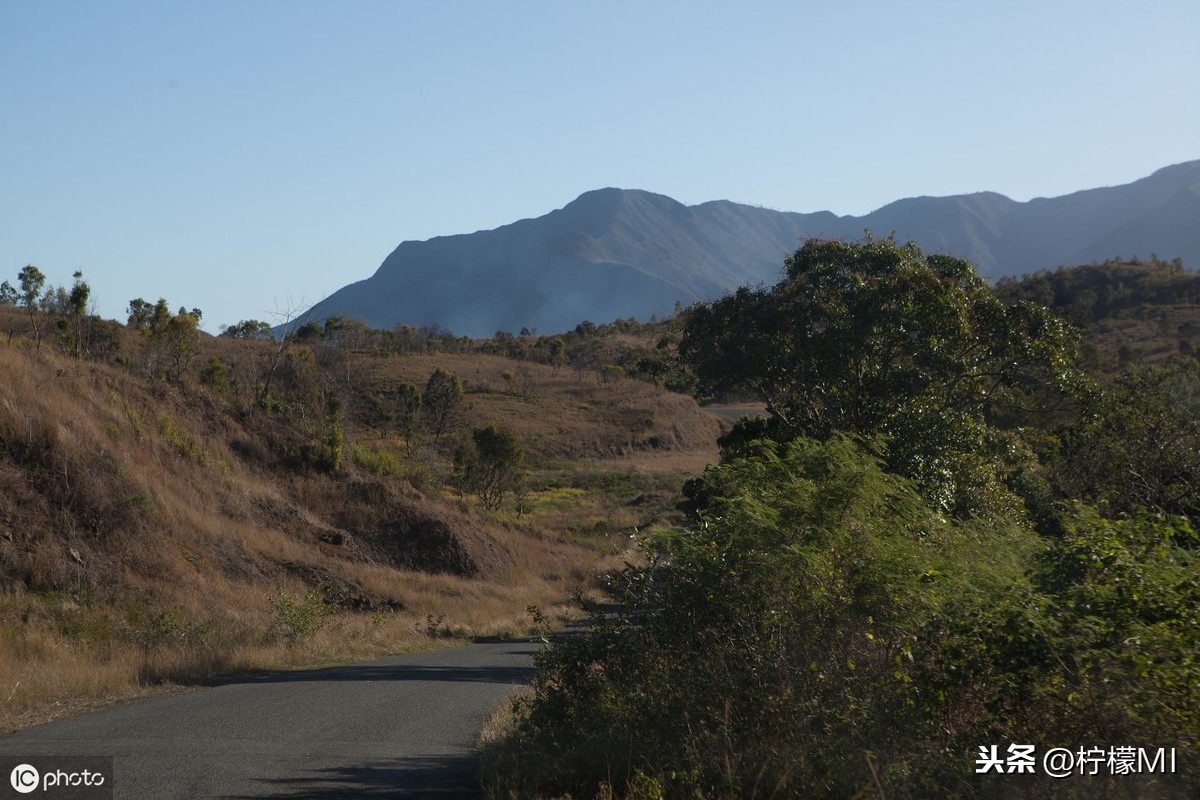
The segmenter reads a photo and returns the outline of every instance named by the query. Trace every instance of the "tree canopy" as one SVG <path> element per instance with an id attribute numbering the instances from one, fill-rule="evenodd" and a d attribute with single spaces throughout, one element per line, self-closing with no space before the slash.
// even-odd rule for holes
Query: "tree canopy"
<path id="1" fill-rule="evenodd" d="M 461 489 L 473 491 L 486 509 L 493 510 L 500 508 L 506 495 L 515 488 L 519 482 L 524 462 L 524 451 L 517 436 L 509 426 L 497 422 L 474 430 L 470 443 L 464 441 L 455 453 L 454 470 Z"/>
<path id="2" fill-rule="evenodd" d="M 767 403 L 773 436 L 784 440 L 800 436 L 825 438 L 838 431 L 877 439 L 885 449 L 888 467 L 917 481 L 927 496 L 946 509 L 969 514 L 997 500 L 999 473 L 990 457 L 1013 446 L 993 422 L 1004 409 L 1021 407 L 1032 393 L 1069 392 L 1079 380 L 1072 368 L 1076 343 L 1075 329 L 1043 307 L 1023 301 L 1007 305 L 996 298 L 967 262 L 944 255 L 924 255 L 914 244 L 899 245 L 890 239 L 870 239 L 861 243 L 810 240 L 786 260 L 786 279 L 770 289 L 744 289 L 711 304 L 688 310 L 678 351 L 708 394 L 751 393 Z"/>

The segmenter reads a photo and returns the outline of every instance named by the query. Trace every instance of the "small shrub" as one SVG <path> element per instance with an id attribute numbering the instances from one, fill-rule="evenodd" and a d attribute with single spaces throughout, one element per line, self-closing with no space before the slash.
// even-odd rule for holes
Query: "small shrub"
<path id="1" fill-rule="evenodd" d="M 384 477 L 392 477 L 400 475 L 405 472 L 404 466 L 399 458 L 394 454 L 385 450 L 377 449 L 364 446 L 353 447 L 352 456 L 355 463 L 374 474 Z"/>
<path id="2" fill-rule="evenodd" d="M 429 467 L 422 463 L 414 463 L 406 466 L 403 471 L 404 477 L 414 489 L 421 493 L 426 494 L 430 492 L 435 484 L 435 479 Z"/>
<path id="3" fill-rule="evenodd" d="M 217 356 L 211 356 L 205 367 L 200 370 L 199 377 L 201 383 L 212 388 L 220 394 L 227 394 L 229 387 L 229 374 L 228 370 Z"/>
<path id="4" fill-rule="evenodd" d="M 202 444 L 194 438 L 178 429 L 170 416 L 164 413 L 160 415 L 158 422 L 158 431 L 163 440 L 172 446 L 183 456 L 198 463 L 205 463 L 207 459 L 207 454 Z"/>
<path id="5" fill-rule="evenodd" d="M 136 515 L 140 517 L 148 517 L 152 515 L 154 511 L 154 503 L 151 497 L 144 492 L 139 492 L 123 497 L 124 504 Z"/>
<path id="6" fill-rule="evenodd" d="M 318 591 L 310 591 L 302 598 L 281 589 L 278 593 L 269 597 L 275 619 L 270 632 L 290 643 L 294 643 L 310 638 L 323 626 L 325 619 L 333 610 Z"/>

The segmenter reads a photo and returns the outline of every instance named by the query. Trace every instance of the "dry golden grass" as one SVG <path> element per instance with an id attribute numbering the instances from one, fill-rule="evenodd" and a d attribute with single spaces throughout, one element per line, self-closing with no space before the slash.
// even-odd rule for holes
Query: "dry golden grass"
<path id="1" fill-rule="evenodd" d="M 466 427 L 498 419 L 513 427 L 532 460 L 622 457 L 641 452 L 692 450 L 714 443 L 720 424 L 687 397 L 668 393 L 647 383 L 623 378 L 600 384 L 592 373 L 510 360 L 498 356 L 442 354 L 373 359 L 362 364 L 362 380 L 387 392 L 404 381 L 423 387 L 433 369 L 440 367 L 460 376 L 467 394 Z M 512 381 L 504 379 L 505 373 L 516 376 Z"/>
<path id="2" fill-rule="evenodd" d="M 526 704 L 533 695 L 532 689 L 523 686 L 515 691 L 493 711 L 485 721 L 476 745 L 480 758 L 480 768 L 482 788 L 486 797 L 501 798 L 506 796 L 497 778 L 510 763 L 518 757 L 515 739 L 518 726 L 525 713 Z"/>
<path id="3" fill-rule="evenodd" d="M 627 379 L 599 385 L 591 375 L 484 356 L 350 357 L 333 380 L 347 398 L 346 448 L 367 444 L 393 456 L 405 473 L 380 475 L 348 459 L 340 474 L 293 466 L 279 455 L 307 435 L 294 418 L 260 411 L 244 383 L 220 395 L 196 384 L 194 369 L 216 353 L 235 377 L 261 375 L 268 346 L 208 339 L 184 387 L 146 380 L 134 369 L 67 359 L 47 345 L 37 352 L 19 334 L 8 347 L 0 338 L 0 732 L 152 692 L 173 691 L 234 672 L 341 662 L 533 630 L 529 605 L 559 625 L 575 614 L 572 596 L 600 597 L 601 574 L 625 563 L 633 529 L 669 520 L 677 486 L 714 454 L 717 423 L 688 400 Z M 410 381 L 422 386 L 436 365 L 460 374 L 469 392 L 460 430 L 498 419 L 515 428 L 529 452 L 532 510 L 518 519 L 511 506 L 490 514 L 439 488 L 448 467 L 448 443 L 404 443 L 395 433 L 375 429 L 362 397 Z M 402 556 L 413 548 L 445 546 L 464 554 L 459 561 L 432 554 L 426 571 L 406 567 Z M 459 562 L 473 564 L 473 572 L 454 572 Z M 137 342 L 126 342 L 125 351 L 137 355 Z"/>

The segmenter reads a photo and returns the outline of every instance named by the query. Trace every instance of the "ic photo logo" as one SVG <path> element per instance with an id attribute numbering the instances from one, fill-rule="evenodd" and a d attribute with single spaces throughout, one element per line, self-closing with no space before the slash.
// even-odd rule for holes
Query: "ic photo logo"
<path id="1" fill-rule="evenodd" d="M 13 789 L 17 792 L 23 794 L 27 794 L 37 789 L 40 783 L 40 775 L 37 769 L 30 765 L 26 764 L 22 764 L 15 767 L 11 772 L 10 781 Z"/>
<path id="2" fill-rule="evenodd" d="M 48 757 L 37 759 L 38 767 L 23 759 L 0 759 L 0 775 L 9 770 L 10 785 L 17 794 L 50 798 L 69 798 L 73 800 L 112 800 L 113 759 L 109 757 L 75 756 Z M 5 797 L 13 797 L 7 790 L 0 789 L 0 793 Z"/>

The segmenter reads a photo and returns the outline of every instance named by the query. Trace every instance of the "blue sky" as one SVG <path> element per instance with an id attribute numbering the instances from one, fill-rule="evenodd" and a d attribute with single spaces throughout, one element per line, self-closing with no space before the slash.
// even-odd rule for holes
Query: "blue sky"
<path id="1" fill-rule="evenodd" d="M 611 186 L 652 190 L 690 204 L 722 198 L 785 210 L 863 214 L 900 197 L 994 190 L 1020 200 L 1133 181 L 1169 164 L 1200 158 L 1200 2 L 824 2 L 447 2 L 266 0 L 162 2 L 0 0 L 0 278 L 11 280 L 29 262 L 63 285 L 78 268 L 91 283 L 99 314 L 119 319 L 133 296 L 204 309 L 206 330 L 318 300 L 342 285 L 369 276 L 400 241 L 486 229 L 559 208 L 589 189 Z"/>

